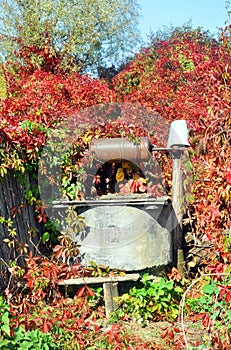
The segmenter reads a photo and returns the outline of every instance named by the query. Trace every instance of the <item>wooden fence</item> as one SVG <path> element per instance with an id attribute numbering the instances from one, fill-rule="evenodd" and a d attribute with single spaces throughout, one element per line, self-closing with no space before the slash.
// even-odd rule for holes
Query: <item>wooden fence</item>
<path id="1" fill-rule="evenodd" d="M 11 259 L 14 259 L 20 255 L 19 244 L 28 244 L 28 251 L 36 252 L 35 246 L 38 242 L 43 230 L 42 225 L 38 223 L 36 216 L 34 205 L 29 204 L 25 197 L 25 190 L 28 189 L 28 185 L 36 186 L 37 180 L 36 174 L 28 173 L 24 174 L 24 184 L 20 181 L 15 172 L 10 170 L 5 177 L 0 180 L 0 259 L 7 262 Z M 16 231 L 15 242 L 11 247 L 3 240 L 8 239 L 12 240 L 13 237 L 11 236 L 9 231 L 12 227 Z M 3 218 L 12 220 L 12 226 L 6 223 Z"/>

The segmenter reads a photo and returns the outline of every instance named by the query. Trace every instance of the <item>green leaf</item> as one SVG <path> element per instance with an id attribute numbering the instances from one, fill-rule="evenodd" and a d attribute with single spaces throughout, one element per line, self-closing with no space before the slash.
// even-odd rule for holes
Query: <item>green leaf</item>
<path id="1" fill-rule="evenodd" d="M 44 243 L 48 241 L 50 237 L 50 234 L 47 232 L 45 232 L 42 236 L 42 242 Z"/>
<path id="2" fill-rule="evenodd" d="M 183 291 L 183 290 L 180 286 L 176 286 L 174 289 L 175 292 L 178 293 L 182 293 Z"/>
<path id="3" fill-rule="evenodd" d="M 219 291 L 215 283 L 211 284 L 205 284 L 203 290 L 205 291 L 203 292 L 210 295 L 216 293 L 218 291 Z"/>
<path id="4" fill-rule="evenodd" d="M 11 334 L 10 333 L 10 329 L 9 325 L 4 324 L 4 325 L 1 326 L 1 330 L 7 335 L 10 336 Z"/>

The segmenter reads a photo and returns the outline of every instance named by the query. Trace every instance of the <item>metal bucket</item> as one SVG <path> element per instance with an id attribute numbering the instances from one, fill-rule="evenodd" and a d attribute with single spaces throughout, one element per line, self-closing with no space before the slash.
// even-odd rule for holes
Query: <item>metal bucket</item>
<path id="1" fill-rule="evenodd" d="M 176 120 L 171 123 L 169 136 L 168 140 L 167 147 L 170 148 L 174 146 L 182 146 L 180 147 L 190 146 L 189 142 L 188 141 L 188 132 L 187 125 L 185 120 Z"/>

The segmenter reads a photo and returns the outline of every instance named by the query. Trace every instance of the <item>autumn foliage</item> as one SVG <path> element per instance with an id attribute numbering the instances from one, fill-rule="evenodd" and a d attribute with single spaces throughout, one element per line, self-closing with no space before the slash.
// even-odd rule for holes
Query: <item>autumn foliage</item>
<path id="1" fill-rule="evenodd" d="M 219 255 L 226 234 L 230 227 L 230 197 L 231 175 L 230 132 L 230 78 L 229 26 L 223 32 L 221 44 L 209 38 L 201 31 L 194 31 L 178 36 L 174 35 L 168 40 L 151 44 L 149 48 L 143 49 L 113 80 L 113 87 L 109 88 L 105 82 L 75 73 L 62 72 L 59 68 L 59 58 L 50 56 L 48 47 L 37 52 L 35 47 L 23 47 L 19 55 L 25 57 L 26 66 L 8 64 L 4 68 L 8 97 L 1 101 L 1 151 L 5 160 L 1 165 L 1 175 L 4 175 L 8 168 L 21 168 L 29 162 L 36 162 L 40 149 L 45 143 L 48 128 L 54 126 L 64 118 L 90 106 L 111 102 L 139 104 L 157 113 L 169 122 L 178 119 L 186 119 L 190 132 L 190 155 L 193 166 L 193 179 L 188 201 L 186 222 L 188 230 L 201 241 L 213 242 L 211 249 L 211 261 L 216 254 L 217 260 L 221 259 L 225 264 L 229 262 L 228 255 L 223 252 Z M 29 61 L 31 50 L 45 60 L 39 71 Z M 6 160 L 9 154 L 17 154 L 18 162 Z M 87 118 L 81 122 L 91 125 L 91 121 Z M 110 122 L 106 128 L 110 131 Z M 113 125 L 110 132 L 113 136 Z M 203 264 L 209 263 L 203 260 Z"/>
<path id="2" fill-rule="evenodd" d="M 191 265 L 198 263 L 209 264 L 218 261 L 228 264 L 229 260 L 228 250 L 223 250 L 223 242 L 230 229 L 230 214 L 231 210 L 230 203 L 230 176 L 231 154 L 230 142 L 231 138 L 230 127 L 231 122 L 230 109 L 231 94 L 230 89 L 231 79 L 230 52 L 228 47 L 230 27 L 227 27 L 222 36 L 223 41 L 221 45 L 214 41 L 209 41 L 199 32 L 188 33 L 184 35 L 174 36 L 167 41 L 154 43 L 151 47 L 138 54 L 136 58 L 119 75 L 114 78 L 114 87 L 120 100 L 132 102 L 138 101 L 144 105 L 154 109 L 163 117 L 170 121 L 177 119 L 186 119 L 189 128 L 191 148 L 190 154 L 193 165 L 193 179 L 190 200 L 187 207 L 189 215 L 185 221 L 190 224 L 191 228 L 187 227 L 194 235 L 194 244 L 211 243 L 211 255 L 206 255 L 206 259 L 195 257 Z M 188 235 L 189 243 L 192 244 L 191 235 Z"/>
<path id="3" fill-rule="evenodd" d="M 154 142 L 155 135 L 160 133 L 159 125 L 155 122 L 156 130 L 149 130 L 153 115 L 160 115 L 167 124 L 176 119 L 186 119 L 189 130 L 189 137 L 191 146 L 188 151 L 190 162 L 185 164 L 186 188 L 184 206 L 184 226 L 185 248 L 188 272 L 208 271 L 214 273 L 229 272 L 231 241 L 230 234 L 231 220 L 231 88 L 230 39 L 231 27 L 227 27 L 221 34 L 220 42 L 208 38 L 206 34 L 199 30 L 173 35 L 167 40 L 152 43 L 148 48 L 144 49 L 115 77 L 109 86 L 107 82 L 71 71 L 62 71 L 59 66 L 59 57 L 52 56 L 48 48 L 24 47 L 17 56 L 24 59 L 25 65 L 7 63 L 3 68 L 8 97 L 0 101 L 0 177 L 4 178 L 8 171 L 14 171 L 17 178 L 26 171 L 36 171 L 42 148 L 46 143 L 50 129 L 57 127 L 66 118 L 77 115 L 84 131 L 74 142 L 73 163 L 64 165 L 64 179 L 69 185 L 69 180 L 74 178 L 73 169 L 81 170 L 85 166 L 86 156 L 90 140 L 94 137 L 113 137 L 126 136 L 134 138 L 149 135 Z M 56 322 L 64 328 L 65 332 L 73 331 L 82 349 L 92 326 L 94 334 L 99 335 L 99 327 L 92 322 L 103 314 L 101 307 L 95 309 L 93 315 L 85 299 L 74 299 L 69 309 L 68 299 L 63 300 L 57 289 L 57 280 L 67 277 L 89 275 L 90 271 L 84 270 L 80 264 L 68 264 L 68 258 L 72 259 L 79 251 L 65 235 L 60 238 L 53 252 L 53 261 L 46 257 L 27 255 L 26 244 L 20 252 L 26 255 L 26 271 L 15 265 L 7 265 L 4 278 L 17 278 L 22 274 L 29 296 L 22 299 L 23 294 L 11 299 L 16 293 L 7 282 L 5 292 L 7 299 L 12 301 L 14 321 L 13 326 L 23 325 L 26 329 L 39 327 L 45 332 L 49 331 Z M 130 338 L 123 339 L 123 330 L 115 327 L 104 335 L 114 348 L 119 349 L 131 342 Z M 11 218 L 1 218 L 0 223 L 5 225 L 14 239 L 6 242 L 13 248 L 16 229 L 12 228 L 10 220 L 21 214 L 24 203 L 11 208 Z M 27 198 L 27 205 L 33 204 L 37 220 L 43 224 L 47 223 L 47 215 L 38 198 Z M 129 191 L 141 193 L 147 190 L 145 180 L 141 177 L 137 183 L 130 181 Z M 170 168 L 164 155 L 159 160 L 165 172 L 165 184 L 171 185 Z M 94 107 L 111 103 L 112 107 L 106 110 L 102 109 L 102 119 L 93 118 Z M 127 164 L 121 163 L 116 175 L 122 182 L 125 178 Z M 41 57 L 44 63 L 38 70 L 29 59 L 34 55 Z M 50 306 L 39 311 L 37 306 L 45 297 Z M 83 288 L 77 296 L 81 298 L 84 293 L 93 294 L 88 288 Z M 230 293 L 230 285 L 222 289 L 222 293 L 227 297 Z M 169 336 L 171 341 L 174 336 L 171 329 L 162 338 Z M 126 111 L 124 118 L 123 109 L 118 110 L 118 106 L 123 105 Z M 38 316 L 29 320 L 31 311 Z M 21 319 L 15 307 L 19 308 L 23 315 Z M 149 345 L 142 344 L 139 348 L 147 349 Z M 152 190 L 158 195 L 159 187 Z M 61 307 L 59 313 L 54 303 Z M 151 114 L 143 114 L 143 108 Z M 21 288 L 20 282 L 17 288 Z"/>
<path id="4" fill-rule="evenodd" d="M 224 238 L 230 227 L 230 197 L 231 175 L 230 132 L 230 86 L 231 82 L 229 40 L 230 27 L 223 31 L 221 43 L 210 39 L 202 32 L 197 30 L 179 35 L 174 35 L 166 41 L 154 42 L 147 48 L 142 50 L 113 80 L 113 85 L 110 89 L 106 82 L 59 69 L 59 58 L 51 55 L 48 48 L 38 50 L 34 47 L 23 47 L 19 54 L 27 64 L 23 66 L 8 63 L 4 68 L 8 97 L 1 101 L 1 112 L 0 135 L 2 156 L 4 160 L 1 165 L 1 176 L 5 174 L 8 168 L 22 169 L 28 163 L 36 161 L 41 148 L 46 142 L 47 130 L 66 117 L 90 106 L 111 102 L 139 104 L 157 113 L 169 122 L 178 119 L 186 119 L 189 128 L 191 148 L 189 152 L 193 166 L 193 177 L 186 213 L 187 230 L 200 240 L 214 243 L 211 249 L 211 261 L 216 255 L 217 261 L 229 262 L 228 254 L 218 252 L 223 246 Z M 38 71 L 30 61 L 31 52 L 42 57 L 44 63 Z M 113 122 L 106 127 L 109 135 L 113 133 Z M 10 154 L 17 154 L 18 161 L 12 160 Z M 91 120 L 86 118 L 81 122 L 91 125 Z M 203 264 L 209 263 L 203 260 Z"/>

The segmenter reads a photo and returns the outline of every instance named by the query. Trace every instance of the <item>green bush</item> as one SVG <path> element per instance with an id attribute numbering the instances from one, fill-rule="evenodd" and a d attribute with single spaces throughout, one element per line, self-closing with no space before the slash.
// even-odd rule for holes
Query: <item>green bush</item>
<path id="1" fill-rule="evenodd" d="M 14 335 L 11 334 L 10 325 L 10 318 L 9 307 L 1 295 L 0 298 L 0 349 L 3 350 L 50 350 L 57 349 L 57 347 L 53 340 L 51 333 L 44 333 L 39 330 L 26 331 L 21 327 L 16 328 L 14 331 Z"/>
<path id="2" fill-rule="evenodd" d="M 144 274 L 142 279 L 143 287 L 141 288 L 133 287 L 128 293 L 116 298 L 117 303 L 119 307 L 117 311 L 111 315 L 114 317 L 120 318 L 129 317 L 141 324 L 147 324 L 149 320 L 154 320 L 163 317 L 168 321 L 172 321 L 176 319 L 179 313 L 179 306 L 181 298 L 183 294 L 183 286 L 184 282 L 183 280 L 179 282 L 162 277 L 153 278 L 147 274 Z"/>
<path id="3" fill-rule="evenodd" d="M 26 331 L 21 327 L 20 327 L 15 330 L 15 332 L 14 336 L 10 337 L 4 337 L 4 338 L 0 340 L 0 346 L 1 350 L 50 350 L 57 349 L 57 347 L 53 340 L 52 335 L 49 333 L 44 333 L 39 330 Z"/>
<path id="4" fill-rule="evenodd" d="M 215 279 L 211 278 L 215 276 L 209 276 L 204 280 L 200 280 L 199 288 L 194 296 L 192 291 L 192 296 L 188 297 L 186 303 L 186 307 L 189 312 L 199 315 L 204 327 L 209 333 L 204 345 L 207 349 L 214 344 L 218 344 L 220 349 L 226 349 L 230 348 L 231 344 L 230 334 L 231 330 L 231 308 L 230 304 L 231 298 L 231 276 L 225 273 L 222 277 L 218 274 Z"/>

